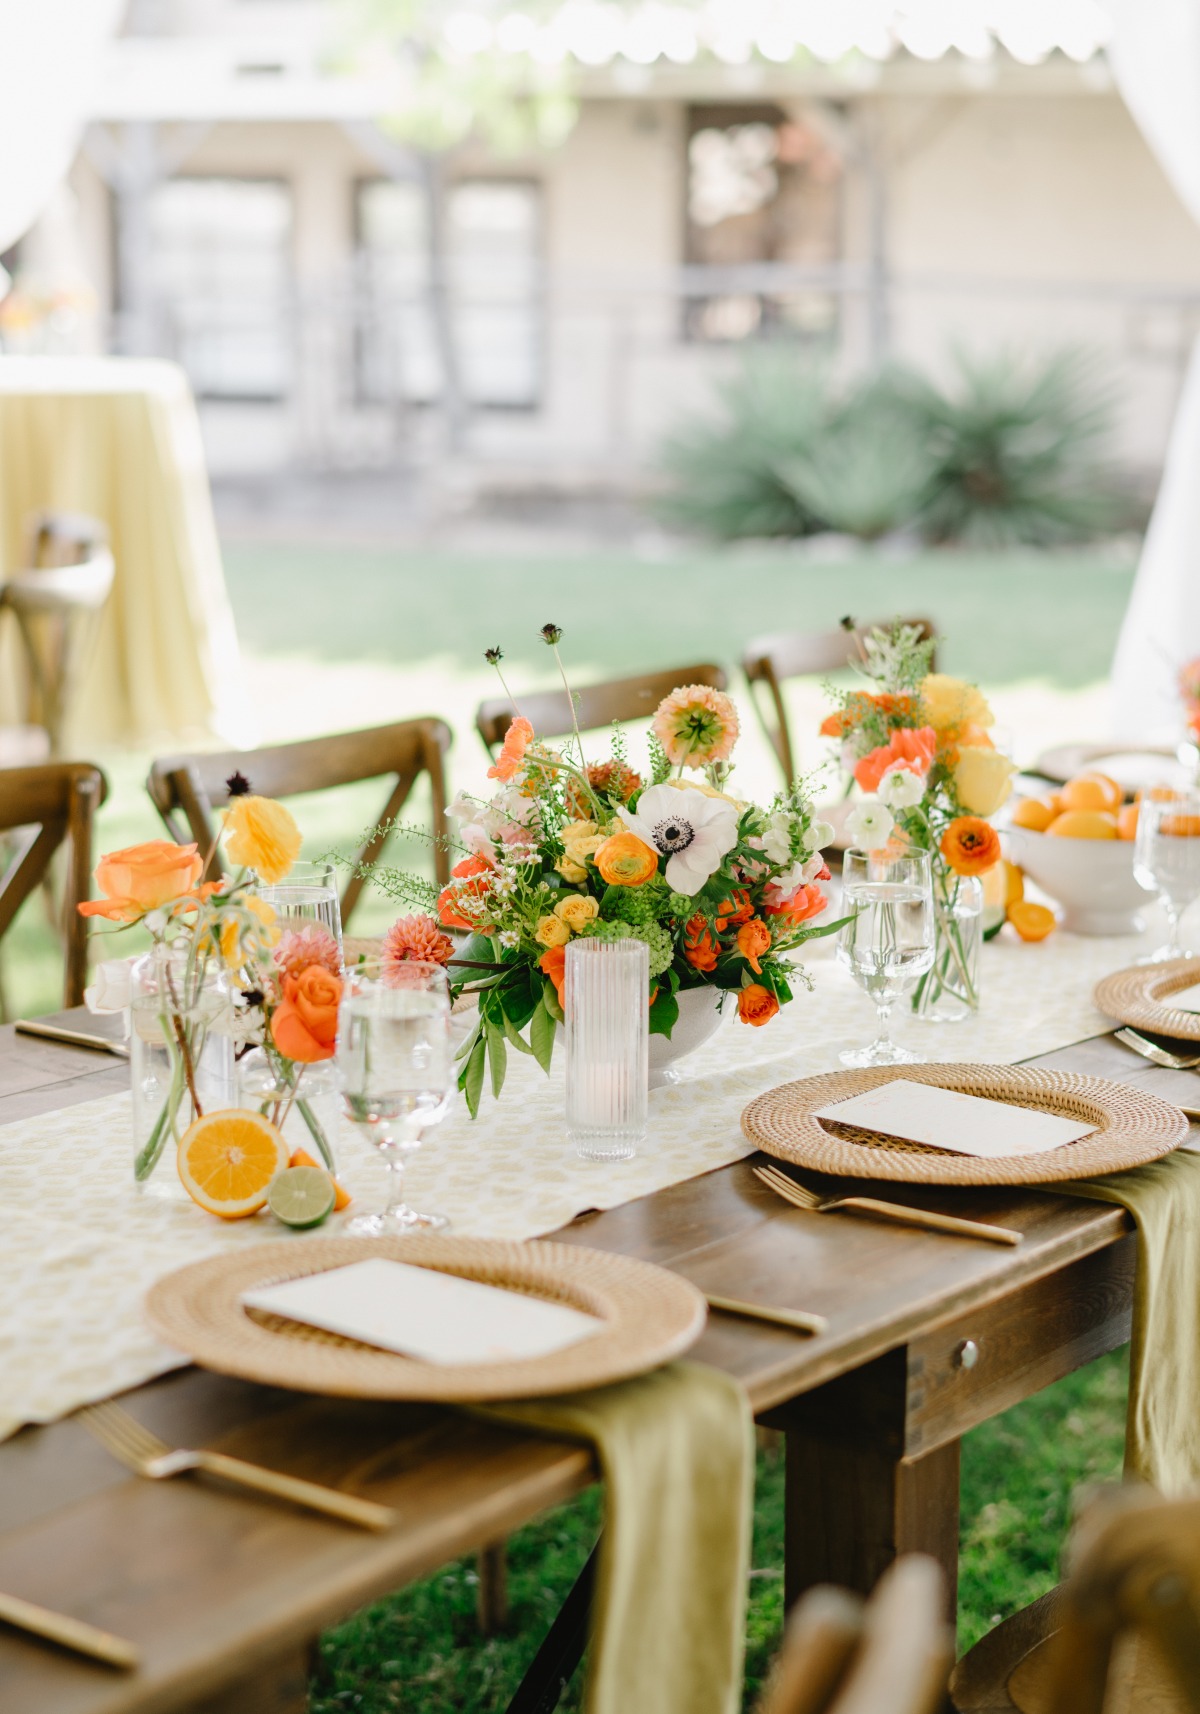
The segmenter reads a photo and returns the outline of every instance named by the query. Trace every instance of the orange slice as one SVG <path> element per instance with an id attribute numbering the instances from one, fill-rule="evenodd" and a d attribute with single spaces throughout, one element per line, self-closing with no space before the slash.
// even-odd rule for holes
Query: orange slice
<path id="1" fill-rule="evenodd" d="M 204 1209 L 224 1219 L 239 1219 L 254 1214 L 266 1204 L 271 1179 L 288 1164 L 288 1149 L 280 1130 L 260 1115 L 246 1108 L 214 1111 L 195 1121 L 183 1135 L 176 1154 L 179 1175 L 190 1196 Z"/>
<path id="2" fill-rule="evenodd" d="M 323 1163 L 315 1160 L 302 1148 L 298 1148 L 292 1153 L 289 1166 L 317 1167 L 329 1173 Z M 350 1204 L 352 1199 L 350 1195 L 331 1174 L 329 1174 L 335 1193 L 334 1211 L 340 1211 Z"/>
<path id="3" fill-rule="evenodd" d="M 1009 906 L 1008 919 L 1022 940 L 1028 942 L 1041 941 L 1053 931 L 1056 925 L 1054 913 L 1048 907 L 1022 899 Z"/>

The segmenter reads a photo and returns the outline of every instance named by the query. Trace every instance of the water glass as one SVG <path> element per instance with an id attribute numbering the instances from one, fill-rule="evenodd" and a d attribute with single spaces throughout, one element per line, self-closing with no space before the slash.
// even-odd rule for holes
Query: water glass
<path id="1" fill-rule="evenodd" d="M 365 961 L 347 973 L 339 1015 L 335 1063 L 345 1114 L 371 1139 L 391 1174 L 392 1194 L 385 1210 L 350 1220 L 347 1230 L 360 1235 L 390 1235 L 441 1229 L 449 1224 L 443 1215 L 415 1211 L 403 1201 L 403 1177 L 407 1156 L 420 1147 L 425 1132 L 446 1116 L 455 1082 L 449 985 L 442 966 L 413 960 L 386 969 L 379 961 Z"/>
<path id="2" fill-rule="evenodd" d="M 898 855 L 887 849 L 877 851 L 849 850 L 844 857 L 842 910 L 849 917 L 839 934 L 838 958 L 876 1003 L 877 1037 L 868 1047 L 841 1052 L 841 1063 L 856 1067 L 916 1063 L 920 1058 L 891 1041 L 889 1030 L 890 1015 L 897 998 L 913 987 L 934 963 L 935 934 L 929 853 L 912 849 Z"/>
<path id="3" fill-rule="evenodd" d="M 646 1135 L 648 1100 L 649 985 L 648 952 L 645 943 L 632 939 L 609 943 L 593 939 L 573 940 L 566 949 L 564 995 L 566 1026 L 566 1094 L 567 1134 L 584 1159 L 615 1160 L 632 1158 Z"/>
<path id="4" fill-rule="evenodd" d="M 321 861 L 296 863 L 284 881 L 273 884 L 257 881 L 255 891 L 275 911 L 278 925 L 284 931 L 318 926 L 326 930 L 336 942 L 340 958 L 342 953 L 342 927 L 334 864 Z"/>
<path id="5" fill-rule="evenodd" d="M 229 981 L 217 961 L 191 958 L 185 943 L 170 947 L 160 944 L 135 962 L 131 972 L 131 1025 L 130 1058 L 135 1183 L 142 1193 L 170 1200 L 191 1201 L 176 1168 L 178 1143 L 195 1118 L 236 1104 L 236 1080 Z"/>
<path id="6" fill-rule="evenodd" d="M 1179 923 L 1182 913 L 1200 894 L 1200 790 L 1170 790 L 1160 787 L 1142 799 L 1139 808 L 1134 854 L 1134 875 L 1139 884 L 1148 891 L 1159 893 L 1169 924 L 1169 941 L 1145 961 L 1152 962 L 1188 956 L 1180 942 Z"/>

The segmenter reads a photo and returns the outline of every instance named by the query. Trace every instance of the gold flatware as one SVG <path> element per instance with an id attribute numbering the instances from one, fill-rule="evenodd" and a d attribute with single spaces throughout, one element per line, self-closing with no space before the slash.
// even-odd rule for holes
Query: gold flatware
<path id="1" fill-rule="evenodd" d="M 705 1297 L 710 1308 L 732 1315 L 764 1322 L 812 1335 L 824 1334 L 829 1328 L 826 1318 L 812 1313 L 751 1303 L 705 1292 Z"/>
<path id="2" fill-rule="evenodd" d="M 108 1053 L 120 1058 L 129 1059 L 129 1048 L 124 1042 L 104 1036 L 33 1020 L 17 1019 L 14 1026 L 16 1033 L 60 1043 Z"/>
<path id="3" fill-rule="evenodd" d="M 130 1670 L 138 1666 L 139 1654 L 135 1646 L 125 1639 L 68 1616 L 0 1591 L 0 1621 L 112 1666 Z"/>
<path id="4" fill-rule="evenodd" d="M 1182 1071 L 1200 1069 L 1200 1054 L 1183 1056 L 1172 1053 L 1127 1026 L 1114 1032 L 1114 1037 L 1140 1056 L 1162 1067 Z"/>
<path id="5" fill-rule="evenodd" d="M 915 1227 L 1008 1245 L 1019 1245 L 1024 1235 L 1014 1230 L 866 1197 L 822 1196 L 808 1189 L 778 1169 L 767 1166 L 753 1168 L 754 1175 L 769 1188 L 799 1209 L 820 1213 L 842 1210 L 867 1213 Z"/>
<path id="6" fill-rule="evenodd" d="M 396 1523 L 396 1513 L 390 1508 L 214 1451 L 171 1448 L 111 1400 L 79 1410 L 76 1418 L 117 1459 L 139 1475 L 152 1480 L 164 1479 L 195 1469 L 372 1530 L 384 1530 Z"/>

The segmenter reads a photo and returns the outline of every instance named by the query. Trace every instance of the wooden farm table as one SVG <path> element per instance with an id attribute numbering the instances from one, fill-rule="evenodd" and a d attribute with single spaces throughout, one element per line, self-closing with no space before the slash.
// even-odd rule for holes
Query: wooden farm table
<path id="1" fill-rule="evenodd" d="M 597 1479 L 588 1452 L 479 1423 L 442 1409 L 312 1399 L 188 1369 L 136 1389 L 126 1400 L 135 1415 L 177 1445 L 222 1445 L 264 1462 L 341 1485 L 397 1508 L 399 1525 L 378 1537 L 198 1481 L 148 1482 L 129 1476 L 72 1420 L 23 1431 L 0 1447 L 0 1589 L 73 1614 L 135 1640 L 144 1665 L 130 1676 L 87 1664 L 0 1627 L 0 1706 L 6 1714 L 127 1714 L 184 1709 L 196 1714 L 290 1714 L 304 1707 L 309 1648 L 319 1632 L 364 1604 L 470 1550 L 484 1547 Z M 745 1161 L 571 1224 L 563 1240 L 648 1258 L 715 1292 L 817 1311 L 830 1318 L 829 1332 L 817 1340 L 715 1314 L 694 1353 L 743 1380 L 759 1418 L 786 1432 L 787 1599 L 819 1580 L 866 1590 L 898 1552 L 923 1548 L 942 1561 L 954 1590 L 957 1555 L 959 1440 L 965 1431 L 1128 1338 L 1136 1236 L 1121 1208 L 1045 1192 L 887 1187 L 888 1196 L 1021 1228 L 1025 1242 L 1011 1249 L 848 1217 L 796 1214 L 760 1185 Z M 128 1067 L 100 1055 L 32 1040 L 0 1029 L 0 1124 L 123 1089 Z M 1153 1069 L 1106 1035 L 1041 1058 L 1035 1063 L 1110 1076 L 1185 1102 L 1196 1090 L 1190 1075 Z"/>

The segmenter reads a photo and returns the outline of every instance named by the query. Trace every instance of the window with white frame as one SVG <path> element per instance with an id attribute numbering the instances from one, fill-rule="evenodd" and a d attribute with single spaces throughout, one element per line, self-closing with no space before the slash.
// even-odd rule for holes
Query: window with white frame
<path id="1" fill-rule="evenodd" d="M 529 408 L 537 404 L 541 387 L 541 334 L 539 300 L 541 232 L 540 186 L 529 180 L 479 179 L 456 182 L 446 191 L 445 230 L 448 322 L 463 393 L 468 402 L 485 407 Z M 379 180 L 359 186 L 358 223 L 366 290 L 359 349 L 360 393 L 372 400 L 401 399 L 418 404 L 437 400 L 443 388 L 442 362 L 433 318 L 428 213 L 423 187 L 415 181 Z"/>
<path id="2" fill-rule="evenodd" d="M 291 297 L 291 190 L 284 181 L 209 177 L 179 177 L 156 187 L 150 202 L 151 265 L 157 300 L 166 315 L 174 352 L 185 367 L 198 397 L 273 401 L 287 395 L 292 380 Z"/>

